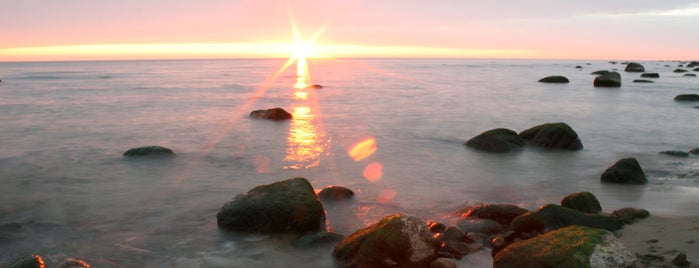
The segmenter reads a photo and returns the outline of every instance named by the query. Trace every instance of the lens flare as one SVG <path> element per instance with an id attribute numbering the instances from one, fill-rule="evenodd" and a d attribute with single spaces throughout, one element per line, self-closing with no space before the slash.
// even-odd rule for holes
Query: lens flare
<path id="1" fill-rule="evenodd" d="M 377 150 L 377 146 L 375 138 L 371 137 L 363 140 L 359 142 L 353 146 L 348 150 L 348 155 L 356 161 L 360 161 L 370 156 Z"/>
<path id="2" fill-rule="evenodd" d="M 378 181 L 382 178 L 383 174 L 383 168 L 382 164 L 378 162 L 374 162 L 366 166 L 364 170 L 363 175 L 364 176 L 366 180 L 373 183 Z"/>
<path id="3" fill-rule="evenodd" d="M 381 191 L 377 197 L 377 202 L 382 203 L 386 203 L 394 199 L 397 194 L 396 190 L 392 189 L 383 189 L 385 190 L 381 190 Z"/>

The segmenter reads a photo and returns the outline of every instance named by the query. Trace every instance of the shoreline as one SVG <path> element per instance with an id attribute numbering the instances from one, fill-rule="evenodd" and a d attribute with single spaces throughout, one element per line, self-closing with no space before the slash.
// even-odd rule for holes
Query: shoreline
<path id="1" fill-rule="evenodd" d="M 654 260 L 666 264 L 671 264 L 672 260 L 680 253 L 685 253 L 687 257 L 687 261 L 691 262 L 691 267 L 699 267 L 699 216 L 676 217 L 672 216 L 658 216 L 652 215 L 647 218 L 640 220 L 632 224 L 625 225 L 619 232 L 620 233 L 619 240 L 630 250 L 642 256 L 647 256 L 651 259 L 661 256 L 662 260 Z M 647 260 L 640 258 L 642 262 Z"/>

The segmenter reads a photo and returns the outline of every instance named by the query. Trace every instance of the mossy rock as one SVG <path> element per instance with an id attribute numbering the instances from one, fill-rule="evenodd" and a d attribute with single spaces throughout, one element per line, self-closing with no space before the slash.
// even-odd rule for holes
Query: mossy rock
<path id="1" fill-rule="evenodd" d="M 561 206 L 572 209 L 587 213 L 597 213 L 602 211 L 601 205 L 596 197 L 592 193 L 588 192 L 577 192 L 579 193 L 574 193 L 567 196 L 561 200 Z"/>
<path id="2" fill-rule="evenodd" d="M 634 158 L 627 158 L 618 160 L 615 164 L 606 169 L 601 176 L 601 182 L 609 183 L 626 184 L 644 184 L 648 182 L 648 181 L 644 172 L 637 160 Z"/>
<path id="3" fill-rule="evenodd" d="M 465 143 L 466 146 L 482 151 L 502 153 L 520 149 L 524 146 L 525 142 L 515 131 L 503 128 L 497 128 L 482 133 L 477 136 L 472 138 Z"/>
<path id="4" fill-rule="evenodd" d="M 529 141 L 534 144 L 542 147 L 569 150 L 579 150 L 583 148 L 582 143 L 577 134 L 570 126 L 562 122 L 557 123 L 549 123 L 536 126 L 523 131 L 519 135 L 522 139 Z"/>

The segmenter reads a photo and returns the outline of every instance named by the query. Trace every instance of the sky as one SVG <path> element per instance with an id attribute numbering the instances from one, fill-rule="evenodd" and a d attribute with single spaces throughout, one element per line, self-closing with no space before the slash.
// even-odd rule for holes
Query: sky
<path id="1" fill-rule="evenodd" d="M 295 50 L 291 16 L 303 39 L 318 34 L 311 47 L 317 57 L 419 57 L 638 60 L 699 60 L 699 1 L 669 0 L 637 0 L 633 1 L 603 0 L 574 1 L 554 0 L 507 1 L 445 0 L 424 1 L 408 0 L 193 0 L 2 0 L 0 11 L 0 61 L 127 59 L 188 58 L 235 58 L 288 57 Z"/>

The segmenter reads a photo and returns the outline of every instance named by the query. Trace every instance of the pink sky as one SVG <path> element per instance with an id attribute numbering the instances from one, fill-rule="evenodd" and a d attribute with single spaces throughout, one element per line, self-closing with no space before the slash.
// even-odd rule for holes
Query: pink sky
<path id="1" fill-rule="evenodd" d="M 68 59 L 194 57 L 277 57 L 282 53 L 269 44 L 289 44 L 294 42 L 287 10 L 292 10 L 302 35 L 307 38 L 325 23 L 329 25 L 314 45 L 331 56 L 430 57 L 485 57 L 648 60 L 655 59 L 699 60 L 697 25 L 699 18 L 699 1 L 574 1 L 482 1 L 448 0 L 435 1 L 395 0 L 370 1 L 354 0 L 288 0 L 208 0 L 194 1 L 160 0 L 110 0 L 88 1 L 62 0 L 9 0 L 4 2 L 0 11 L 0 61 L 15 60 Z M 62 50 L 55 48 L 76 45 L 111 45 L 88 55 L 83 54 L 84 47 Z M 166 53 L 153 53 L 152 45 L 179 44 Z M 55 47 L 52 56 L 46 49 L 20 50 L 29 47 Z M 139 44 L 151 44 L 151 50 L 139 49 Z M 209 46 L 181 46 L 184 44 L 209 44 Z M 219 47 L 211 50 L 211 44 L 230 45 Z M 113 46 L 119 44 L 131 45 L 126 47 Z M 247 45 L 246 49 L 234 45 Z"/>

